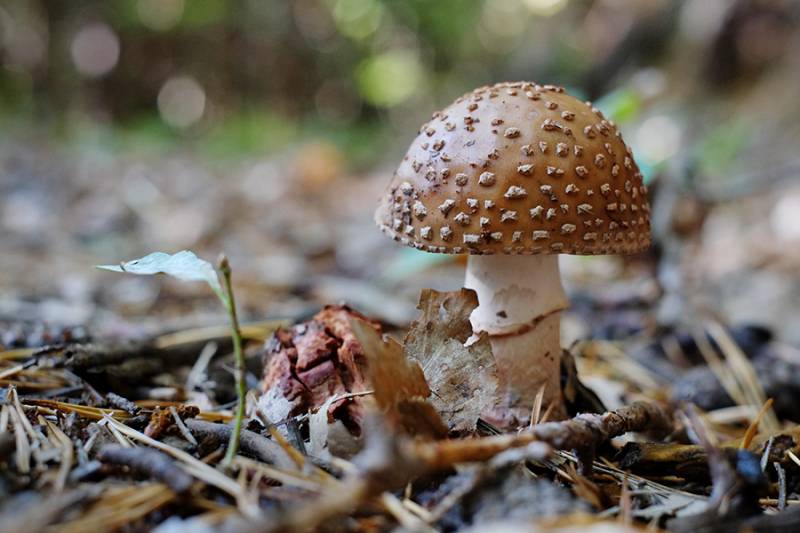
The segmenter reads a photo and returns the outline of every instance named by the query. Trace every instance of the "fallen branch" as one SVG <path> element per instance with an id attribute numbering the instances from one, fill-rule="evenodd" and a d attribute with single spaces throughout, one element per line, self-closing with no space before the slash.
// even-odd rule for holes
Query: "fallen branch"
<path id="1" fill-rule="evenodd" d="M 535 426 L 524 432 L 513 435 L 501 435 L 483 438 L 422 443 L 417 445 L 417 455 L 430 467 L 437 469 L 444 468 L 463 462 L 484 461 L 505 450 L 538 441 L 558 449 L 575 451 L 581 463 L 582 471 L 588 474 L 597 448 L 612 438 L 631 431 L 657 433 L 663 435 L 667 434 L 674 428 L 671 418 L 660 405 L 654 403 L 636 402 L 631 405 L 601 414 L 581 414 L 570 420 L 540 424 Z"/>
<path id="2" fill-rule="evenodd" d="M 130 341 L 120 342 L 103 342 L 67 345 L 61 350 L 65 359 L 63 365 L 72 370 L 80 370 L 121 363 L 132 358 L 143 357 L 152 352 L 152 345 L 146 342 Z"/>
<path id="3" fill-rule="evenodd" d="M 106 445 L 98 452 L 97 457 L 103 463 L 129 467 L 134 472 L 164 483 L 177 493 L 183 493 L 189 490 L 193 482 L 193 477 L 176 465 L 168 455 L 155 449 L 143 447 L 124 447 L 116 445 Z"/>

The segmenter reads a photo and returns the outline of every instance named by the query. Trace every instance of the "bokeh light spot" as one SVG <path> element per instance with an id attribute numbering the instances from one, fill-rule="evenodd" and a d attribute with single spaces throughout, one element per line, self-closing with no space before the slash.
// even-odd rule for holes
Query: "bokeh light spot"
<path id="1" fill-rule="evenodd" d="M 660 163 L 676 153 L 680 147 L 681 137 L 681 131 L 677 124 L 669 117 L 662 115 L 647 118 L 639 127 L 636 134 L 636 141 L 639 151 L 648 164 Z"/>
<path id="2" fill-rule="evenodd" d="M 341 33 L 353 39 L 361 40 L 370 36 L 376 32 L 380 25 L 384 12 L 384 6 L 375 0 L 337 0 L 333 9 L 333 15 L 335 23 Z"/>
<path id="3" fill-rule="evenodd" d="M 770 223 L 775 233 L 781 241 L 800 241 L 800 215 L 800 191 L 797 191 L 793 194 L 785 195 L 778 200 L 770 215 Z"/>
<path id="4" fill-rule="evenodd" d="M 527 26 L 528 14 L 519 0 L 488 0 L 483 8 L 478 31 L 478 35 L 482 45 L 488 50 L 498 53 L 508 52 L 518 44 L 521 36 Z"/>
<path id="5" fill-rule="evenodd" d="M 533 14 L 541 16 L 551 16 L 556 14 L 567 6 L 568 0 L 523 0 L 528 8 Z"/>
<path id="6" fill-rule="evenodd" d="M 92 23 L 80 29 L 73 38 L 70 49 L 73 62 L 77 70 L 83 75 L 94 78 L 103 76 L 108 73 L 117 65 L 120 55 L 120 42 L 118 36 L 106 23 Z"/>
<path id="7" fill-rule="evenodd" d="M 47 55 L 47 30 L 42 28 L 37 29 L 16 19 L 7 11 L 0 7 L 0 51 L 4 57 L 0 57 L 3 61 L 5 67 L 14 70 L 32 70 L 44 62 Z"/>
<path id="8" fill-rule="evenodd" d="M 159 31 L 166 31 L 176 26 L 180 21 L 184 11 L 185 4 L 184 0 L 138 0 L 136 7 L 137 13 L 143 25 L 151 29 Z"/>
<path id="9" fill-rule="evenodd" d="M 356 74 L 360 92 L 367 101 L 375 105 L 389 107 L 399 104 L 409 98 L 417 91 L 423 75 L 423 70 L 417 55 L 413 52 L 406 50 L 393 50 L 372 57 L 364 61 L 359 67 Z"/>
<path id="10" fill-rule="evenodd" d="M 157 99 L 158 109 L 163 120 L 172 127 L 179 128 L 185 128 L 194 124 L 202 118 L 206 105 L 206 93 L 200 84 L 193 78 L 186 76 L 176 76 L 167 80 L 160 90 Z"/>

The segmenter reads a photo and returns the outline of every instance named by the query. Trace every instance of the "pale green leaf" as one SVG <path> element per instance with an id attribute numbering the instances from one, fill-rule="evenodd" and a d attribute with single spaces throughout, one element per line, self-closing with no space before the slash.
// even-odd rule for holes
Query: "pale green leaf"
<path id="1" fill-rule="evenodd" d="M 144 257 L 115 265 L 98 265 L 97 268 L 113 271 L 142 275 L 153 275 L 162 273 L 184 281 L 205 281 L 223 301 L 223 294 L 218 275 L 212 264 L 199 258 L 192 251 L 184 250 L 172 255 L 161 252 L 152 253 Z"/>

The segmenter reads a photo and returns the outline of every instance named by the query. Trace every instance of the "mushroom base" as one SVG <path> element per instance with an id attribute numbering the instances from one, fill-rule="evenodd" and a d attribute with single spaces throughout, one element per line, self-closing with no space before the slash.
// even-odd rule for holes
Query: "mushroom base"
<path id="1" fill-rule="evenodd" d="M 521 256 L 494 255 L 486 256 L 475 255 L 469 256 L 465 282 L 465 286 L 476 291 L 480 305 L 470 315 L 474 333 L 487 332 L 489 336 L 499 373 L 507 390 L 506 408 L 520 420 L 528 419 L 537 394 L 544 387 L 544 408 L 551 408 L 551 419 L 563 417 L 562 397 L 560 383 L 560 312 L 568 306 L 568 301 L 562 288 L 557 255 Z"/>

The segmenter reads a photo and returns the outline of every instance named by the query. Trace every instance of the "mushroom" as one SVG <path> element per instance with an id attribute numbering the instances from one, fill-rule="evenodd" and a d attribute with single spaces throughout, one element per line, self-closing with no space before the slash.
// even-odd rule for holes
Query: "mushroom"
<path id="1" fill-rule="evenodd" d="M 488 333 L 496 362 L 508 393 L 509 412 L 528 414 L 542 386 L 545 400 L 554 416 L 564 416 L 560 382 L 560 313 L 569 305 L 561 283 L 557 254 L 626 254 L 644 251 L 650 244 L 649 203 L 640 171 L 615 124 L 593 106 L 565 93 L 562 87 L 525 82 L 505 83 L 480 88 L 461 97 L 423 125 L 402 161 L 379 204 L 374 218 L 382 230 L 397 241 L 431 253 L 469 254 L 464 285 L 477 291 L 479 305 L 470 317 L 475 333 Z"/>

